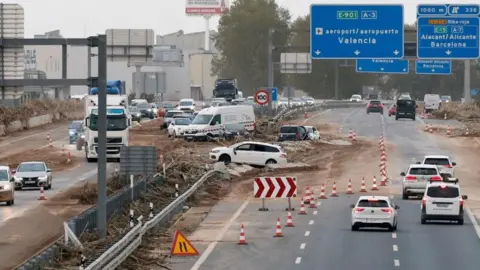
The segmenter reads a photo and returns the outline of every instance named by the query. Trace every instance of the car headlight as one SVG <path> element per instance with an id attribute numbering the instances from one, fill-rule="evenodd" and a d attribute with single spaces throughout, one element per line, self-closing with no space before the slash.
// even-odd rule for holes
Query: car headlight
<path id="1" fill-rule="evenodd" d="M 212 150 L 211 153 L 219 153 L 221 151 L 217 150 Z"/>
<path id="2" fill-rule="evenodd" d="M 23 179 L 20 177 L 14 176 L 14 180 L 16 181 L 20 181 Z"/>
<path id="3" fill-rule="evenodd" d="M 39 177 L 39 180 L 46 180 L 48 176 L 46 174 L 45 176 Z"/>
<path id="4" fill-rule="evenodd" d="M 74 135 L 76 133 L 73 131 L 69 131 L 70 136 L 71 135 Z"/>
<path id="5" fill-rule="evenodd" d="M 153 109 L 148 109 L 148 112 L 151 112 L 152 110 Z"/>
<path id="6" fill-rule="evenodd" d="M 81 138 L 84 139 L 85 139 L 85 135 L 81 135 Z"/>

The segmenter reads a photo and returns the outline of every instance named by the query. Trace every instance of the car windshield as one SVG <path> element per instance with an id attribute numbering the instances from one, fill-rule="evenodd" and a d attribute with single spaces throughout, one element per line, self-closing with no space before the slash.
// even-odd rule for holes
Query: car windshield
<path id="1" fill-rule="evenodd" d="M 46 169 L 44 164 L 42 163 L 23 163 L 19 165 L 17 169 L 17 172 L 30 172 L 45 171 Z"/>
<path id="2" fill-rule="evenodd" d="M 150 107 L 148 103 L 138 103 L 137 106 L 139 109 L 149 109 Z"/>
<path id="3" fill-rule="evenodd" d="M 427 158 L 426 160 L 425 158 L 424 164 L 435 165 L 450 165 L 449 159 L 443 158 Z"/>
<path id="4" fill-rule="evenodd" d="M 451 97 L 449 96 L 441 96 L 441 99 L 444 100 L 451 100 Z"/>
<path id="5" fill-rule="evenodd" d="M 427 192 L 427 196 L 434 198 L 455 198 L 459 197 L 459 189 L 455 187 L 449 186 L 432 186 L 428 188 Z"/>
<path id="6" fill-rule="evenodd" d="M 129 109 L 130 112 L 138 112 L 139 111 L 137 107 L 133 106 L 132 105 Z"/>
<path id="7" fill-rule="evenodd" d="M 280 128 L 280 133 L 297 133 L 298 128 L 294 126 L 284 126 Z"/>
<path id="8" fill-rule="evenodd" d="M 214 115 L 204 114 L 200 114 L 195 117 L 195 118 L 192 122 L 192 124 L 203 125 L 209 124 L 213 116 Z"/>
<path id="9" fill-rule="evenodd" d="M 4 170 L 0 170 L 0 181 L 9 181 L 8 176 L 8 171 Z"/>
<path id="10" fill-rule="evenodd" d="M 176 106 L 173 104 L 164 104 L 163 107 L 166 108 L 173 108 Z"/>
<path id="11" fill-rule="evenodd" d="M 352 95 L 352 98 L 357 98 L 355 99 L 360 98 L 362 97 L 358 95 Z"/>
<path id="12" fill-rule="evenodd" d="M 375 104 L 376 105 L 380 104 L 380 101 L 374 100 L 376 101 L 370 101 L 370 104 Z"/>
<path id="13" fill-rule="evenodd" d="M 314 132 L 312 127 L 306 127 L 307 134 L 308 133 L 313 133 Z"/>
<path id="14" fill-rule="evenodd" d="M 436 169 L 432 168 L 411 168 L 409 172 L 410 175 L 437 175 L 438 173 Z"/>
<path id="15" fill-rule="evenodd" d="M 185 112 L 168 111 L 165 115 L 165 117 L 170 118 L 176 115 L 181 115 Z"/>
<path id="16" fill-rule="evenodd" d="M 153 103 L 151 105 L 150 103 L 150 108 L 152 108 L 156 109 L 157 107 L 157 105 Z"/>
<path id="17" fill-rule="evenodd" d="M 81 122 L 72 122 L 72 123 L 69 128 L 70 129 L 78 130 L 81 129 L 83 123 Z"/>
<path id="18" fill-rule="evenodd" d="M 180 101 L 180 106 L 192 106 L 193 104 L 193 102 L 191 101 L 182 101 L 181 103 Z"/>
<path id="19" fill-rule="evenodd" d="M 385 200 L 370 200 L 364 199 L 366 200 L 360 200 L 358 203 L 358 207 L 372 207 L 387 208 L 389 207 L 388 202 Z"/>
<path id="20" fill-rule="evenodd" d="M 191 124 L 191 120 L 187 118 L 178 118 L 180 119 L 175 119 L 175 125 L 187 125 Z"/>

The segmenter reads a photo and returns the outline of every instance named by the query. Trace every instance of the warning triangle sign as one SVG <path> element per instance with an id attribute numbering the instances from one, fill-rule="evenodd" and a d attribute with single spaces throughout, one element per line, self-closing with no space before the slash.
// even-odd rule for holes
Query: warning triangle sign
<path id="1" fill-rule="evenodd" d="M 174 256 L 197 256 L 200 254 L 199 253 L 196 249 L 191 243 L 181 232 L 177 230 L 175 234 L 171 250 L 171 255 Z"/>

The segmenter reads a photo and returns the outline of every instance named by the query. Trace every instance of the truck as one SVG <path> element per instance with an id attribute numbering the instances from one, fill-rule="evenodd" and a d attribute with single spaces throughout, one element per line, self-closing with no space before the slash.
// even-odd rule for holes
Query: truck
<path id="1" fill-rule="evenodd" d="M 242 92 L 238 89 L 237 79 L 217 79 L 215 82 L 215 87 L 213 91 L 213 96 L 216 98 L 224 98 L 227 102 L 231 102 L 232 100 L 237 99 L 243 96 Z"/>
<path id="2" fill-rule="evenodd" d="M 115 159 L 120 160 L 120 152 L 122 146 L 128 146 L 128 141 L 129 129 L 131 125 L 131 116 L 128 110 L 128 96 L 123 94 L 124 90 L 121 81 L 107 81 L 107 138 L 106 153 L 107 159 Z M 96 162 L 98 158 L 98 129 L 97 125 L 98 121 L 98 89 L 93 87 L 85 98 L 85 109 L 83 145 L 85 149 L 85 155 L 87 162 Z"/>

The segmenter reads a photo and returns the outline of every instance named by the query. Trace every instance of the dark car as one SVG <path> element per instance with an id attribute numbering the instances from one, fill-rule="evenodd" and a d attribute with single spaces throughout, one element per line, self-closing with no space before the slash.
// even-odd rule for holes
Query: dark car
<path id="1" fill-rule="evenodd" d="M 71 125 L 69 127 L 69 144 L 74 144 L 80 136 L 84 133 L 83 126 L 83 121 L 79 120 L 75 120 L 77 121 L 72 121 Z"/>
<path id="2" fill-rule="evenodd" d="M 416 110 L 417 106 L 415 101 L 414 100 L 410 100 L 398 99 L 396 105 L 396 110 L 395 119 L 397 120 L 401 118 L 409 118 L 415 121 L 416 114 Z"/>
<path id="3" fill-rule="evenodd" d="M 237 137 L 242 137 L 240 136 L 247 137 L 251 134 L 247 131 L 244 124 L 226 124 L 222 133 L 222 137 L 227 140 L 231 140 Z"/>
<path id="4" fill-rule="evenodd" d="M 153 109 L 152 109 L 148 103 L 138 103 L 136 106 L 140 112 L 141 113 L 141 117 L 145 117 L 147 118 L 154 119 L 155 117 Z"/>
<path id="5" fill-rule="evenodd" d="M 142 116 L 139 109 L 135 106 L 130 106 L 129 109 L 130 115 L 131 113 L 132 121 L 136 121 L 140 123 L 141 122 Z"/>
<path id="6" fill-rule="evenodd" d="M 307 130 L 304 126 L 290 125 L 285 125 L 280 128 L 279 137 L 278 136 L 278 141 L 294 141 L 307 140 L 308 138 L 308 134 Z"/>
<path id="7" fill-rule="evenodd" d="M 377 112 L 383 114 L 383 108 L 384 110 L 382 103 L 378 100 L 370 100 L 367 106 L 366 113 L 368 114 L 372 112 Z"/>

